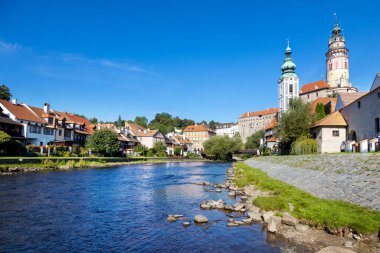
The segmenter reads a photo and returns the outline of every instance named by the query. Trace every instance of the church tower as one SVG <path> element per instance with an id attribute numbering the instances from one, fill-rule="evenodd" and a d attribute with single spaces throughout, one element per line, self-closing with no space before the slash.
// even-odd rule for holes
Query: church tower
<path id="1" fill-rule="evenodd" d="M 283 65 L 281 66 L 282 74 L 278 82 L 279 98 L 279 112 L 280 114 L 287 110 L 289 106 L 289 102 L 290 100 L 299 96 L 299 79 L 295 72 L 296 66 L 293 61 L 291 57 L 291 49 L 289 45 L 289 40 L 288 42 L 288 46 L 285 53 L 285 59 Z"/>
<path id="2" fill-rule="evenodd" d="M 328 51 L 326 54 L 326 72 L 327 82 L 332 89 L 332 91 L 339 92 L 357 92 L 357 89 L 353 87 L 349 80 L 349 67 L 348 50 L 345 44 L 345 38 L 342 33 L 342 29 L 338 26 L 337 18 L 331 35 L 329 39 L 328 47 Z"/>

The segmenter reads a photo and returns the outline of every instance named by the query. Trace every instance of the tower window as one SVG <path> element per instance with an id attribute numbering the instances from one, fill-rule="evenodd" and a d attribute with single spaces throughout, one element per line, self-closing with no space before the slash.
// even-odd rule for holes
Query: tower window
<path id="1" fill-rule="evenodd" d="M 348 63 L 346 61 L 345 63 L 345 67 L 347 70 L 348 66 Z"/>
<path id="2" fill-rule="evenodd" d="M 293 92 L 293 86 L 291 83 L 289 86 L 289 93 L 292 94 Z"/>
<path id="3" fill-rule="evenodd" d="M 332 69 L 332 65 L 333 64 L 329 63 L 329 67 L 328 67 L 330 71 Z"/>
<path id="4" fill-rule="evenodd" d="M 380 123 L 379 118 L 375 118 L 375 124 L 376 132 L 380 132 Z"/>
<path id="5" fill-rule="evenodd" d="M 362 102 L 358 101 L 358 105 L 357 103 L 359 110 L 361 107 L 361 103 Z"/>

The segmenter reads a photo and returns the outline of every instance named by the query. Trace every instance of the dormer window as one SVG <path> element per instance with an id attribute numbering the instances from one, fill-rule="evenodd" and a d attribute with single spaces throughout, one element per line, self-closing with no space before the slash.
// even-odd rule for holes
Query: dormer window
<path id="1" fill-rule="evenodd" d="M 50 118 L 48 118 L 48 123 L 51 124 L 53 124 L 53 118 L 48 117 Z"/>

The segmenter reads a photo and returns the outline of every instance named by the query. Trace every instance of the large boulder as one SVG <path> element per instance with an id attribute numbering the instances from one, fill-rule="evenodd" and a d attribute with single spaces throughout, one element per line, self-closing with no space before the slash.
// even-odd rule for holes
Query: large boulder
<path id="1" fill-rule="evenodd" d="M 275 215 L 276 214 L 272 211 L 267 211 L 269 212 L 264 212 L 262 216 L 263 216 L 263 219 L 265 223 L 268 223 L 270 218 L 271 217 Z"/>
<path id="2" fill-rule="evenodd" d="M 206 223 L 208 222 L 208 218 L 206 216 L 202 215 L 195 215 L 194 220 L 194 222 L 199 223 Z"/>
<path id="3" fill-rule="evenodd" d="M 234 210 L 237 211 L 237 212 L 242 210 L 245 206 L 245 204 L 243 203 L 237 203 L 235 204 L 234 205 Z"/>
<path id="4" fill-rule="evenodd" d="M 294 217 L 287 212 L 286 212 L 284 213 L 283 214 L 282 219 L 282 223 L 290 226 L 295 226 L 299 223 L 298 222 L 297 218 Z"/>
<path id="5" fill-rule="evenodd" d="M 267 229 L 270 232 L 275 233 L 277 232 L 279 227 L 281 224 L 282 218 L 277 216 L 273 216 L 271 217 L 270 217 L 268 222 Z"/>
<path id="6" fill-rule="evenodd" d="M 251 185 L 247 186 L 245 186 L 243 190 L 243 193 L 247 196 L 254 196 L 255 190 L 255 186 Z"/>
<path id="7" fill-rule="evenodd" d="M 248 217 L 252 219 L 253 221 L 257 221 L 261 222 L 262 220 L 262 214 L 258 212 L 252 211 L 251 211 L 247 213 Z"/>

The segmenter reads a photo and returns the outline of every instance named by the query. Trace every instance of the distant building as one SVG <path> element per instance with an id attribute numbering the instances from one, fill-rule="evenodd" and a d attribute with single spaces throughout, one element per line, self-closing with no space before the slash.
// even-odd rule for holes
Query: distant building
<path id="1" fill-rule="evenodd" d="M 276 117 L 273 117 L 271 122 L 265 127 L 264 142 L 264 146 L 267 148 L 274 149 L 277 143 L 277 139 L 275 136 L 275 129 L 277 126 L 278 125 Z"/>
<path id="2" fill-rule="evenodd" d="M 147 129 L 134 123 L 126 122 L 125 125 L 125 129 L 129 131 L 141 144 L 142 145 L 148 148 L 152 148 L 156 142 L 162 142 L 165 146 L 166 144 L 164 135 L 158 130 Z"/>
<path id="3" fill-rule="evenodd" d="M 260 130 L 264 130 L 265 127 L 271 122 L 273 118 L 277 116 L 278 112 L 278 108 L 270 108 L 265 110 L 253 112 L 247 112 L 240 116 L 238 121 L 238 125 L 239 133 L 244 143 L 246 142 L 247 137 Z"/>
<path id="4" fill-rule="evenodd" d="M 98 130 L 103 129 L 108 129 L 117 134 L 117 137 L 120 143 L 121 149 L 125 154 L 131 154 L 133 153 L 133 149 L 137 144 L 138 146 L 139 142 L 136 137 L 135 137 L 128 131 L 123 127 L 116 127 L 114 124 L 110 123 L 99 123 L 95 126 Z"/>
<path id="5" fill-rule="evenodd" d="M 279 112 L 280 114 L 284 112 L 288 109 L 290 100 L 299 96 L 299 79 L 295 72 L 296 66 L 293 61 L 291 57 L 291 49 L 288 42 L 288 47 L 286 48 L 284 64 L 281 67 L 282 73 L 281 77 L 278 82 L 278 88 L 279 96 L 278 100 L 279 108 Z"/>
<path id="6" fill-rule="evenodd" d="M 217 125 L 216 126 L 215 131 L 216 135 L 223 136 L 235 137 L 237 135 L 238 131 L 238 124 L 234 123 L 221 123 Z"/>
<path id="7" fill-rule="evenodd" d="M 311 102 L 319 98 L 324 98 L 331 94 L 331 90 L 329 85 L 325 82 L 325 81 L 321 80 L 320 81 L 309 83 L 302 86 L 299 96 L 304 103 L 306 103 Z"/>
<path id="8" fill-rule="evenodd" d="M 186 139 L 188 139 L 193 142 L 193 150 L 196 152 L 200 152 L 204 150 L 203 144 L 206 141 L 211 137 L 216 135 L 216 133 L 205 125 L 193 125 L 191 126 L 187 126 L 184 130 L 183 132 Z"/>

